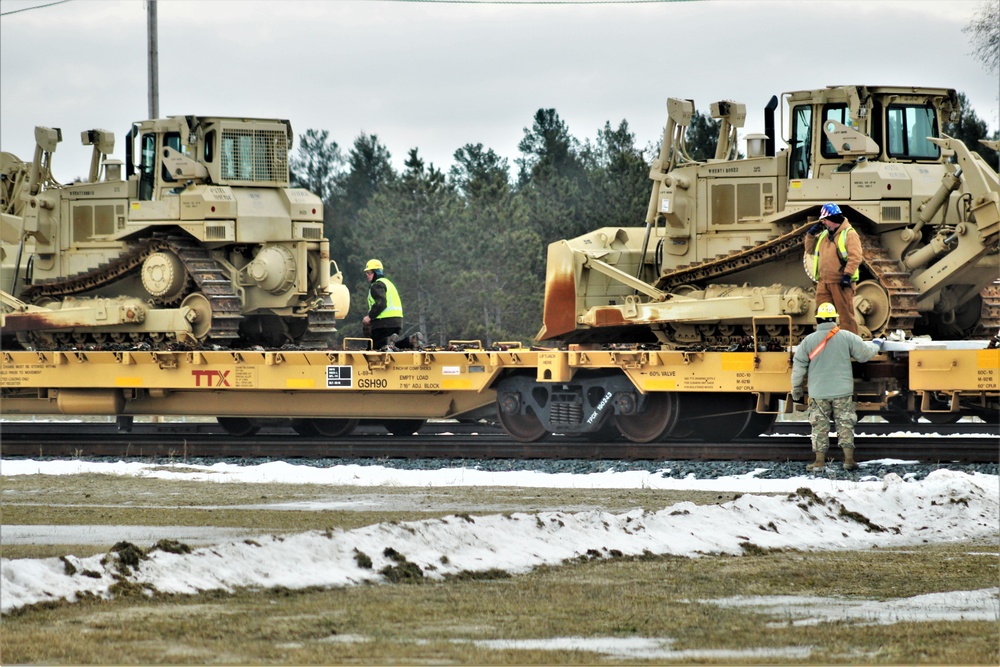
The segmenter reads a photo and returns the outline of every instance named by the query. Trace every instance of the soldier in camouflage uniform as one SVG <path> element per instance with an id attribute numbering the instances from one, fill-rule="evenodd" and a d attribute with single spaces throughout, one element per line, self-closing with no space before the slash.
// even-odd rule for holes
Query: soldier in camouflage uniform
<path id="1" fill-rule="evenodd" d="M 829 447 L 829 434 L 831 423 L 836 424 L 838 442 L 844 453 L 844 468 L 850 470 L 858 468 L 854 458 L 854 428 L 857 422 L 852 365 L 852 360 L 862 363 L 867 362 L 880 350 L 884 340 L 863 341 L 859 336 L 836 326 L 837 313 L 832 303 L 822 303 L 817 310 L 817 329 L 800 343 L 793 358 L 792 382 L 792 400 L 799 405 L 804 399 L 804 386 L 807 376 L 809 400 L 808 418 L 812 428 L 812 449 L 816 460 L 807 466 L 807 470 L 820 470 L 824 468 Z"/>

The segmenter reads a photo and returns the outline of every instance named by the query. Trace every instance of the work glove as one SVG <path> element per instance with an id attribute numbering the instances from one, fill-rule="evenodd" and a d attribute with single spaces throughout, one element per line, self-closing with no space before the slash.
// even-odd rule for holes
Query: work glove
<path id="1" fill-rule="evenodd" d="M 840 281 L 840 288 L 848 288 L 852 286 L 852 276 L 844 274 Z"/>
<path id="2" fill-rule="evenodd" d="M 880 352 L 885 342 L 885 339 L 883 338 L 875 338 L 870 341 L 879 348 Z"/>
<path id="3" fill-rule="evenodd" d="M 792 393 L 792 397 L 793 407 L 794 411 L 799 412 L 805 411 L 806 407 L 804 401 L 804 396 L 801 394 Z"/>
<path id="4" fill-rule="evenodd" d="M 816 223 L 810 227 L 807 233 L 814 236 L 820 234 L 824 229 L 824 225 L 821 223 Z"/>

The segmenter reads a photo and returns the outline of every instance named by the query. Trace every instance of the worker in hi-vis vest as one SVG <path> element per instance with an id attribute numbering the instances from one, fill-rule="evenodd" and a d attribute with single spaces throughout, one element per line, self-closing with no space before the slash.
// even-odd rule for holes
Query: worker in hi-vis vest
<path id="1" fill-rule="evenodd" d="M 860 334 L 855 314 L 854 303 L 855 289 L 859 276 L 859 269 L 863 259 L 863 252 L 860 237 L 848 221 L 837 204 L 829 203 L 822 205 L 818 222 L 809 229 L 805 239 L 806 264 L 811 267 L 811 278 L 817 282 L 815 304 L 832 303 L 839 314 L 840 328 L 856 334 Z"/>
<path id="2" fill-rule="evenodd" d="M 367 301 L 369 309 L 363 320 L 363 325 L 366 333 L 370 333 L 373 343 L 373 349 L 377 350 L 395 343 L 402 330 L 403 310 L 398 291 L 393 283 L 383 275 L 383 263 L 377 259 L 371 259 L 366 263 L 365 272 L 370 285 Z"/>

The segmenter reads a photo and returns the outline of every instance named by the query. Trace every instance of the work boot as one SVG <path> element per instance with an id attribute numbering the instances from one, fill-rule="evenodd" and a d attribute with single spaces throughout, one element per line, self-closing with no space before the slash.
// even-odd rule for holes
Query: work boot
<path id="1" fill-rule="evenodd" d="M 815 452 L 815 461 L 807 466 L 807 471 L 811 471 L 820 470 L 825 467 L 825 452 Z"/>
<path id="2" fill-rule="evenodd" d="M 843 466 L 845 470 L 855 470 L 859 468 L 854 458 L 854 448 L 848 449 L 843 449 L 844 457 L 844 461 Z"/>

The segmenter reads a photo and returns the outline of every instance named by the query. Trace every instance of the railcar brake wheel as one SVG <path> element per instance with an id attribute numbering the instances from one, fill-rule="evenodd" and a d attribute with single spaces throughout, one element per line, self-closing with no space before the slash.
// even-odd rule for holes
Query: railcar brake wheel
<path id="1" fill-rule="evenodd" d="M 536 442 L 546 437 L 548 433 L 545 427 L 534 413 L 530 411 L 526 414 L 515 413 L 507 415 L 502 409 L 498 409 L 498 418 L 505 431 L 517 441 L 527 443 Z"/>
<path id="2" fill-rule="evenodd" d="M 643 443 L 656 441 L 670 433 L 678 423 L 680 414 L 678 397 L 676 393 L 668 392 L 657 392 L 648 395 L 645 404 L 645 409 L 641 413 L 629 415 L 617 414 L 613 416 L 614 423 L 625 437 L 634 442 Z"/>

